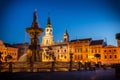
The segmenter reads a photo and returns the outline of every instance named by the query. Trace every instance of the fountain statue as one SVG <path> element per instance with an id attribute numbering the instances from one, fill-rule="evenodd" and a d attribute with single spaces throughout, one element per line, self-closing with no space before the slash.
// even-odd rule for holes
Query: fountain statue
<path id="1" fill-rule="evenodd" d="M 30 35 L 30 39 L 31 39 L 29 47 L 26 51 L 26 52 L 23 56 L 22 55 L 18 61 L 23 62 L 28 61 L 26 62 L 31 62 L 42 61 L 42 49 L 40 49 L 39 41 L 38 38 L 43 31 L 43 29 L 39 27 L 37 20 L 37 13 L 35 10 L 33 16 L 33 21 L 31 27 L 27 28 L 26 27 L 26 32 Z"/>

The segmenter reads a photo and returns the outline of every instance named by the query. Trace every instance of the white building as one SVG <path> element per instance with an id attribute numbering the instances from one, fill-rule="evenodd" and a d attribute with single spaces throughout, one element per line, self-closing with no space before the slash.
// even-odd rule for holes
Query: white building
<path id="1" fill-rule="evenodd" d="M 50 22 L 50 17 L 48 17 L 48 21 L 45 29 L 45 34 L 42 38 L 41 48 L 43 49 L 42 57 L 42 61 L 53 61 L 53 59 L 54 57 L 56 61 L 68 61 L 69 60 L 68 47 L 69 36 L 67 30 L 65 32 L 63 38 L 65 39 L 63 41 L 65 42 L 61 42 L 55 43 L 53 40 L 53 33 L 52 35 L 53 30 L 52 26 Z"/>

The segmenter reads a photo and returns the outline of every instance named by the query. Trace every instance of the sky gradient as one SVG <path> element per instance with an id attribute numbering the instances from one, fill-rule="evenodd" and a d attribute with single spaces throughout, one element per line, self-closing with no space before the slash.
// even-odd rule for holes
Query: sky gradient
<path id="1" fill-rule="evenodd" d="M 0 25 L 1 23 L 0 30 L 0 39 L 7 43 L 12 43 L 10 44 L 19 43 L 29 42 L 29 38 L 28 34 L 24 33 L 26 28 L 31 26 L 33 19 L 33 13 L 35 9 L 37 9 L 38 21 L 40 27 L 45 29 L 47 21 L 48 16 L 50 16 L 53 29 L 54 41 L 62 40 L 63 39 L 63 35 L 66 29 L 67 29 L 70 37 L 70 40 L 76 39 L 89 38 L 93 38 L 93 40 L 100 39 L 104 39 L 106 40 L 108 44 L 114 45 L 116 46 L 117 45 L 116 43 L 115 34 L 120 32 L 120 1 L 118 0 L 0 0 Z M 40 43 L 41 41 L 41 36 L 40 38 Z M 47 14 L 50 13 L 49 15 Z"/>

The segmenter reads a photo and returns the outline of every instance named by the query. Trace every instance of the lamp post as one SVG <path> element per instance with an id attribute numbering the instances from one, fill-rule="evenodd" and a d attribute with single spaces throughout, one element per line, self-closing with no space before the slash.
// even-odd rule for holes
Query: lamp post
<path id="1" fill-rule="evenodd" d="M 70 62 L 69 71 L 72 71 L 72 65 L 73 53 L 70 53 Z"/>

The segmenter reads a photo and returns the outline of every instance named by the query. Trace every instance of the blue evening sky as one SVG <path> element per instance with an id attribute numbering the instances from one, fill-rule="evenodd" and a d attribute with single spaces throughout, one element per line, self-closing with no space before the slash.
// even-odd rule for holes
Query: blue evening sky
<path id="1" fill-rule="evenodd" d="M 14 43 L 20 43 L 29 42 L 29 37 L 25 32 L 25 28 L 30 27 L 32 23 L 33 19 L 33 13 L 36 8 L 37 10 L 38 20 L 40 27 L 45 29 L 47 21 L 48 15 L 49 17 L 48 13 L 50 13 L 51 23 L 53 27 L 54 42 L 55 41 L 61 40 L 63 39 L 63 35 L 66 29 L 67 29 L 70 37 L 70 40 L 75 39 L 89 38 L 93 38 L 94 40 L 99 39 L 104 39 L 106 40 L 108 44 L 114 45 L 118 45 L 116 43 L 115 34 L 120 32 L 120 1 L 118 0 L 0 0 L 0 39 L 4 41 L 5 42 L 13 44 Z M 40 38 L 40 43 L 41 41 L 41 36 Z"/>

